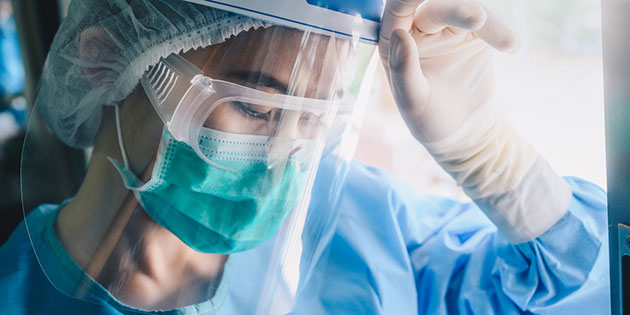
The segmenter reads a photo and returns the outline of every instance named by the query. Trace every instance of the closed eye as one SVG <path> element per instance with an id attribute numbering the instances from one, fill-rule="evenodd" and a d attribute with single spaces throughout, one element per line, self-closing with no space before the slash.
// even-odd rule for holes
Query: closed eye
<path id="1" fill-rule="evenodd" d="M 272 109 L 266 107 L 240 102 L 235 101 L 231 102 L 232 106 L 244 115 L 250 118 L 268 121 L 271 119 Z"/>

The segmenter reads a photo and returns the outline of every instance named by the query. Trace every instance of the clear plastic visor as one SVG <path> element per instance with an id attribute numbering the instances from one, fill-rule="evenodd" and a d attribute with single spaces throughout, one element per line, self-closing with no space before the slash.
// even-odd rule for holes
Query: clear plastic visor
<path id="1" fill-rule="evenodd" d="M 352 155 L 374 65 L 374 46 L 279 26 L 245 31 L 218 44 L 166 57 L 148 69 L 141 81 L 142 87 L 117 106 L 105 110 L 94 147 L 86 152 L 73 151 L 73 160 L 57 159 L 71 149 L 62 145 L 53 147 L 36 105 L 26 134 L 21 167 L 22 198 L 26 225 L 41 268 L 54 287 L 67 296 L 112 307 L 126 314 L 171 310 L 182 313 L 285 314 L 291 312 L 301 290 L 316 262 L 324 260 L 322 246 L 335 230 L 341 189 Z"/>

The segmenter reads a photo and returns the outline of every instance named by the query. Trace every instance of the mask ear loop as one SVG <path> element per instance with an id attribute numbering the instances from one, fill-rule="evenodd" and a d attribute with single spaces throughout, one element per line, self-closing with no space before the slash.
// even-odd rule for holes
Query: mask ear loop
<path id="1" fill-rule="evenodd" d="M 119 147 L 123 161 L 124 166 L 129 170 L 131 170 L 128 160 L 124 143 L 120 118 L 120 111 L 119 106 L 121 105 L 117 102 L 114 106 L 115 112 L 115 118 L 117 134 L 118 141 Z"/>

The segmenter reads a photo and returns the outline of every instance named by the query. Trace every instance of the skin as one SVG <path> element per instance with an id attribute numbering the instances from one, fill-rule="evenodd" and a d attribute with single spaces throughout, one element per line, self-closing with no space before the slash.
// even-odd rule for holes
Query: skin
<path id="1" fill-rule="evenodd" d="M 170 309 L 201 302 L 211 298 L 221 279 L 227 256 L 196 252 L 181 241 L 173 234 L 153 221 L 140 206 L 132 193 L 125 188 L 119 174 L 106 158 L 111 157 L 122 162 L 117 136 L 114 109 L 106 106 L 86 176 L 77 194 L 58 214 L 55 228 L 61 243 L 78 265 L 124 304 L 143 309 Z M 339 66 L 346 56 L 343 52 L 346 44 L 313 34 L 308 43 L 319 43 L 306 48 L 316 52 L 313 65 L 303 62 L 294 67 L 302 38 L 301 32 L 279 27 L 272 27 L 243 33 L 221 44 L 185 53 L 184 57 L 204 71 L 209 77 L 230 81 L 273 93 L 288 93 L 307 97 L 328 98 L 335 92 Z M 145 181 L 149 180 L 155 162 L 163 124 L 139 85 L 120 107 L 122 136 L 132 172 Z M 251 110 L 268 115 L 268 121 L 252 118 L 233 106 L 220 106 L 206 121 L 206 127 L 228 132 L 264 134 L 266 126 L 281 113 L 276 109 L 252 105 Z M 104 32 L 91 29 L 81 35 L 88 44 L 96 36 L 106 36 Z M 304 74 L 290 80 L 295 67 Z M 296 133 L 295 137 L 304 136 Z"/>

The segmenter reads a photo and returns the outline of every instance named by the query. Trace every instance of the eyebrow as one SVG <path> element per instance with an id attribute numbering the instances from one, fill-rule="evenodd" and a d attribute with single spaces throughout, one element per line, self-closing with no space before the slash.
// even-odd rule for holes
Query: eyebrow
<path id="1" fill-rule="evenodd" d="M 240 81 L 246 85 L 253 88 L 260 87 L 265 87 L 274 89 L 281 93 L 286 94 L 288 90 L 287 85 L 281 82 L 273 76 L 263 72 L 257 71 L 234 71 L 226 74 L 225 76 Z"/>

